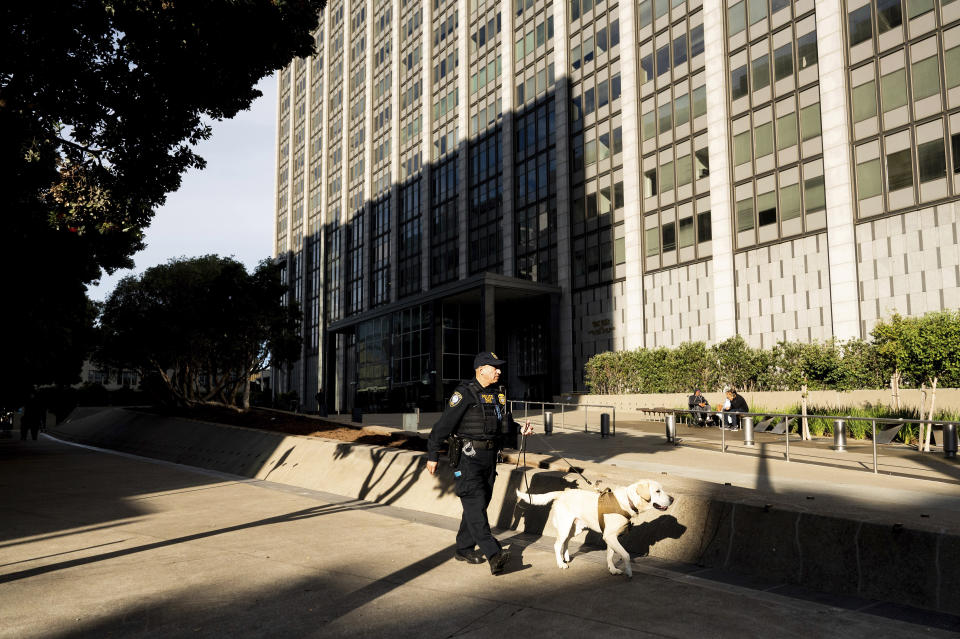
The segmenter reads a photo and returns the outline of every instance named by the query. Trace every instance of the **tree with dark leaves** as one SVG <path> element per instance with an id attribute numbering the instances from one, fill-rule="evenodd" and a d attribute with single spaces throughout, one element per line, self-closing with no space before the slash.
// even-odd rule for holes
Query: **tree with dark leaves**
<path id="1" fill-rule="evenodd" d="M 102 344 L 98 357 L 104 364 L 137 370 L 141 376 L 158 375 L 163 380 L 169 398 L 179 405 L 191 406 L 204 403 L 215 403 L 249 409 L 250 378 L 270 365 L 281 366 L 298 358 L 300 351 L 300 313 L 298 307 L 283 305 L 282 298 L 287 287 L 281 280 L 279 265 L 263 261 L 252 274 L 248 274 L 243 265 L 232 259 L 211 255 L 190 259 L 172 260 L 166 264 L 147 269 L 142 276 L 123 278 L 105 303 L 101 319 Z"/>
<path id="2" fill-rule="evenodd" d="M 288 64 L 294 56 L 310 56 L 322 0 L 67 0 L 60 2 L 4 3 L 0 11 L 0 171 L 4 186 L 0 191 L 3 282 L 2 297 L 7 325 L 0 402 L 14 406 L 37 384 L 73 381 L 79 370 L 93 318 L 85 289 L 105 272 L 132 267 L 131 256 L 143 247 L 143 232 L 168 193 L 176 191 L 186 170 L 205 166 L 192 147 L 211 135 L 211 122 L 233 117 L 261 94 L 254 88 L 260 79 Z"/>

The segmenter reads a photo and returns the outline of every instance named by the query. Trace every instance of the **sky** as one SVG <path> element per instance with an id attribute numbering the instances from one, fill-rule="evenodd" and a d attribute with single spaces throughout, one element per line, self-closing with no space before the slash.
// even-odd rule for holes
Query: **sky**
<path id="1" fill-rule="evenodd" d="M 250 110 L 239 113 L 234 119 L 214 123 L 211 137 L 196 146 L 195 151 L 208 162 L 204 170 L 191 169 L 183 176 L 180 190 L 168 194 L 166 204 L 157 210 L 151 224 L 145 231 L 145 249 L 133 256 L 135 268 L 104 275 L 99 285 L 88 287 L 88 297 L 101 302 L 108 297 L 122 277 L 140 274 L 149 267 L 166 263 L 172 258 L 193 257 L 209 254 L 232 256 L 252 270 L 259 261 L 272 255 L 274 207 L 276 123 L 276 77 L 272 75 L 261 81 L 257 88 L 264 94 L 252 104 Z"/>

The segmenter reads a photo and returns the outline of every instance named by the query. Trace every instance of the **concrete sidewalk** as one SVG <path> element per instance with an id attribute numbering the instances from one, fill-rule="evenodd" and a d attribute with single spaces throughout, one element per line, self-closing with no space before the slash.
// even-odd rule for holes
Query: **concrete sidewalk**
<path id="1" fill-rule="evenodd" d="M 719 571 L 643 557 L 635 558 L 633 580 L 607 574 L 600 550 L 587 546 L 575 548 L 570 570 L 557 570 L 549 537 L 501 530 L 500 535 L 517 553 L 504 576 L 492 577 L 485 566 L 471 566 L 452 560 L 452 544 L 458 519 L 285 485 L 90 449 L 42 437 L 39 442 L 0 441 L 0 617 L 0 637 L 311 637 L 579 637 L 797 637 L 948 637 L 960 632 L 958 618 L 850 597 L 832 597 L 781 584 L 759 582 Z"/>

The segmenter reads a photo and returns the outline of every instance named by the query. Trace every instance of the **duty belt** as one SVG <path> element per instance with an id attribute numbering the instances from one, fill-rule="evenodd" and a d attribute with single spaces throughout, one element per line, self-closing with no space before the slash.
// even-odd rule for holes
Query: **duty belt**
<path id="1" fill-rule="evenodd" d="M 491 439 L 477 439 L 463 438 L 467 441 L 472 442 L 474 448 L 479 449 L 485 449 L 489 450 L 498 448 L 498 441 Z"/>

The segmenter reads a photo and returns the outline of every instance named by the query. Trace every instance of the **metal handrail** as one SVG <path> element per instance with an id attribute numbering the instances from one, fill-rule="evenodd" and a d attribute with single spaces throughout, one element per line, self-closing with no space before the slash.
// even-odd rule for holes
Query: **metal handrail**
<path id="1" fill-rule="evenodd" d="M 945 420 L 934 420 L 914 418 L 893 418 L 808 414 L 796 414 L 765 412 L 760 413 L 752 412 L 737 412 L 737 416 L 744 416 L 770 418 L 784 418 L 786 422 L 784 431 L 785 445 L 785 458 L 789 463 L 790 421 L 794 419 L 813 418 L 826 419 L 835 421 L 843 420 L 845 424 L 851 421 L 870 421 L 872 426 L 872 438 L 873 470 L 874 474 L 878 474 L 878 458 L 877 423 L 884 424 L 928 424 L 932 426 L 954 424 L 960 433 L 960 422 Z M 656 411 L 663 413 L 664 417 L 668 414 L 676 415 L 681 414 L 692 414 L 700 412 L 688 409 L 673 409 L 663 408 Z M 726 452 L 725 437 L 726 429 L 721 428 L 721 452 Z M 706 415 L 721 415 L 723 411 L 709 410 Z"/>
<path id="2" fill-rule="evenodd" d="M 514 404 L 523 404 L 524 419 L 528 418 L 529 406 L 540 406 L 539 412 L 542 419 L 547 406 L 554 407 L 561 407 L 560 413 L 561 421 L 560 429 L 565 428 L 565 413 L 562 407 L 572 407 L 576 410 L 582 408 L 585 410 L 584 419 L 584 432 L 588 432 L 588 417 L 590 408 L 606 409 L 610 409 L 611 413 L 611 435 L 615 437 L 616 431 L 616 409 L 614 405 L 604 404 L 582 404 L 559 402 L 536 402 L 525 400 L 508 400 L 509 410 L 514 413 Z"/>

